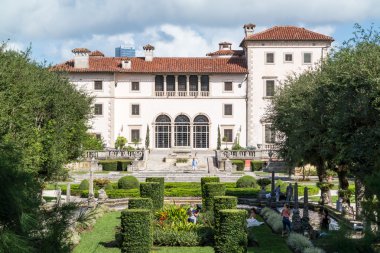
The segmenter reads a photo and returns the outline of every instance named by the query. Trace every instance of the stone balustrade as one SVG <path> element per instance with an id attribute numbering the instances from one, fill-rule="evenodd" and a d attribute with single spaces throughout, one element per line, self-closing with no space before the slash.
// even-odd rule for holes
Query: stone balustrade
<path id="1" fill-rule="evenodd" d="M 104 151 L 85 151 L 85 158 L 93 158 L 101 160 L 104 159 L 113 159 L 120 158 L 127 159 L 142 160 L 144 157 L 144 150 L 127 151 L 119 150 L 108 150 Z"/>
<path id="2" fill-rule="evenodd" d="M 270 158 L 274 160 L 278 160 L 278 154 L 277 150 L 268 149 L 259 149 L 257 150 L 218 150 L 217 149 L 216 154 L 218 161 L 228 159 L 252 160 L 269 160 L 269 157 Z"/>

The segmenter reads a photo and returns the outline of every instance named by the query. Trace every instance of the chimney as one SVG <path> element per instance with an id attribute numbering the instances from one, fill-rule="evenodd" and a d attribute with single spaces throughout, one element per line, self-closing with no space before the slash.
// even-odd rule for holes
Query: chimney
<path id="1" fill-rule="evenodd" d="M 232 44 L 228 42 L 220 42 L 219 45 L 219 50 L 231 50 L 231 46 Z"/>
<path id="2" fill-rule="evenodd" d="M 89 54 L 91 51 L 86 48 L 76 48 L 71 51 L 74 53 L 74 68 L 89 68 Z"/>
<path id="3" fill-rule="evenodd" d="M 255 24 L 249 23 L 250 24 L 246 24 L 243 26 L 245 33 L 245 37 L 247 37 L 251 35 L 253 35 L 254 31 L 254 29 L 256 26 Z"/>
<path id="4" fill-rule="evenodd" d="M 122 62 L 122 69 L 131 69 L 131 60 L 129 59 L 123 59 Z"/>
<path id="5" fill-rule="evenodd" d="M 143 48 L 145 52 L 145 61 L 152 61 L 153 59 L 153 52 L 155 48 L 152 45 L 148 44 L 143 47 Z"/>

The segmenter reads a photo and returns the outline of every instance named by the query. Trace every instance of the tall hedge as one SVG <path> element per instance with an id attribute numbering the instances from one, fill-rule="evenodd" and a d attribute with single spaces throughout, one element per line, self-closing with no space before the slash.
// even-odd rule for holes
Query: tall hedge
<path id="1" fill-rule="evenodd" d="M 150 253 L 153 243 L 153 232 L 151 210 L 145 209 L 125 209 L 121 214 L 121 232 L 122 238 L 121 253 Z"/>
<path id="2" fill-rule="evenodd" d="M 164 181 L 164 177 L 147 177 L 146 180 L 146 182 L 156 182 L 160 183 L 160 191 L 159 196 L 163 198 L 162 201 L 163 203 L 164 199 L 164 188 L 165 190 Z"/>
<path id="3" fill-rule="evenodd" d="M 205 193 L 205 198 L 202 198 L 202 202 L 204 202 L 204 207 L 203 205 L 204 210 L 208 211 L 212 211 L 214 206 L 214 197 L 217 196 L 224 196 L 225 194 L 226 188 L 225 184 L 221 183 L 207 183 L 204 185 Z"/>
<path id="4" fill-rule="evenodd" d="M 220 182 L 220 178 L 218 177 L 202 177 L 201 180 L 201 185 L 202 201 L 203 208 L 205 205 L 205 199 L 206 197 L 204 187 L 205 184 L 208 183 L 214 182 L 218 183 Z"/>
<path id="5" fill-rule="evenodd" d="M 235 253 L 243 253 L 247 252 L 247 246 L 248 242 L 247 235 L 247 226 L 246 222 L 247 212 L 246 210 L 230 209 L 219 210 L 219 215 L 220 225 L 215 232 L 215 252 L 218 253 L 234 252 Z"/>
<path id="6" fill-rule="evenodd" d="M 139 188 L 139 184 L 140 184 L 137 178 L 133 176 L 123 176 L 125 177 L 121 177 L 118 181 L 118 188 L 121 189 L 128 189 Z"/>
<path id="7" fill-rule="evenodd" d="M 220 223 L 219 216 L 219 214 L 220 210 L 227 209 L 236 209 L 237 205 L 237 198 L 233 196 L 218 196 L 214 197 L 214 205 L 213 210 L 215 221 L 215 226 L 218 227 Z"/>
<path id="8" fill-rule="evenodd" d="M 128 202 L 128 209 L 147 209 L 152 210 L 153 208 L 153 203 L 151 198 L 130 198 Z"/>
<path id="9" fill-rule="evenodd" d="M 103 171 L 127 171 L 127 170 L 128 165 L 131 165 L 133 161 L 131 160 L 101 160 L 97 163 L 99 164 L 103 165 L 102 166 Z"/>
<path id="10" fill-rule="evenodd" d="M 145 198 L 151 198 L 153 203 L 153 209 L 157 210 L 163 207 L 164 197 L 161 191 L 161 188 L 160 183 L 156 182 L 146 182 L 140 184 L 140 197 Z"/>

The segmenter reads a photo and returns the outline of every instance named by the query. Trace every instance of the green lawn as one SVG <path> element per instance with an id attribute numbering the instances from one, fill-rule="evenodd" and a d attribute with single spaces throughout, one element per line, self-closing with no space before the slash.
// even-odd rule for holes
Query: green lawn
<path id="1" fill-rule="evenodd" d="M 97 221 L 92 231 L 81 234 L 81 243 L 74 248 L 73 253 L 120 253 L 120 249 L 118 248 L 106 246 L 114 240 L 115 227 L 120 224 L 120 212 L 111 212 L 106 214 Z M 248 248 L 248 253 L 292 253 L 287 246 L 285 240 L 276 234 L 273 234 L 270 228 L 265 224 L 255 228 L 257 241 L 259 242 L 259 247 Z M 214 253 L 213 247 L 154 247 L 151 253 Z M 262 220 L 259 216 L 258 220 Z"/>

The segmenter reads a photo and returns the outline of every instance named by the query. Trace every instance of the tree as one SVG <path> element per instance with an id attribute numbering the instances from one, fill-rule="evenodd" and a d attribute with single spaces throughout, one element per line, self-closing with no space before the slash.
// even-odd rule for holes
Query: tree
<path id="1" fill-rule="evenodd" d="M 122 136 L 118 136 L 115 143 L 115 147 L 116 149 L 123 150 L 127 142 L 127 139 L 126 138 Z"/>
<path id="2" fill-rule="evenodd" d="M 83 143 L 83 150 L 102 150 L 104 149 L 104 145 L 103 140 L 98 138 L 93 134 L 87 133 L 87 136 L 84 138 Z"/>
<path id="3" fill-rule="evenodd" d="M 221 139 L 220 128 L 218 124 L 218 129 L 217 144 L 217 150 L 220 150 L 221 148 Z"/>
<path id="4" fill-rule="evenodd" d="M 88 128 L 87 123 L 91 115 L 91 107 L 92 99 L 82 92 L 78 91 L 65 77 L 60 74 L 49 71 L 46 66 L 34 62 L 29 59 L 29 52 L 21 53 L 10 51 L 5 51 L 5 45 L 0 45 L 0 180 L 3 184 L 0 188 L 0 252 L 69 252 L 68 227 L 74 207 L 66 205 L 48 210 L 41 208 L 42 204 L 41 192 L 44 182 L 61 176 L 65 172 L 63 165 L 81 155 L 83 142 L 87 136 L 86 132 Z"/>
<path id="5" fill-rule="evenodd" d="M 225 135 L 222 139 L 224 143 L 225 141 L 225 147 L 226 145 L 225 149 L 228 149 L 227 145 L 228 139 Z"/>
<path id="6" fill-rule="evenodd" d="M 149 149 L 150 143 L 150 132 L 148 124 L 147 127 L 146 133 L 145 144 L 145 148 L 148 149 Z"/>

